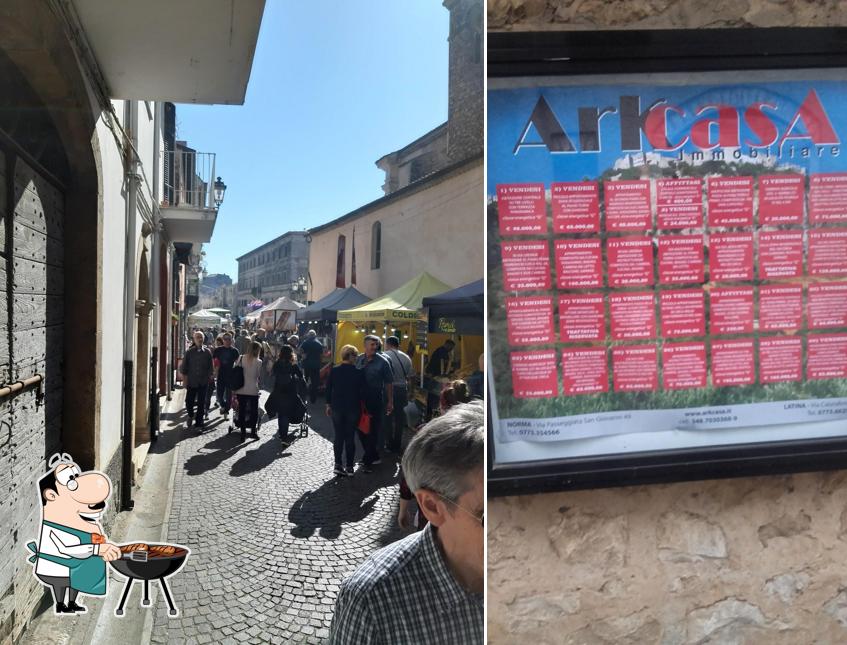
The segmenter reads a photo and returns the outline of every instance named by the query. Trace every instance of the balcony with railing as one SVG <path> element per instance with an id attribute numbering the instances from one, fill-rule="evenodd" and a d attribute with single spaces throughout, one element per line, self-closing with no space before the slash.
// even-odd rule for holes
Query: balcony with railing
<path id="1" fill-rule="evenodd" d="M 164 188 L 163 198 L 160 208 L 161 219 L 166 232 L 172 242 L 210 243 L 216 221 L 218 209 L 222 201 L 226 187 L 218 176 L 215 180 L 215 153 L 200 153 L 188 147 L 181 142 L 177 142 L 174 150 L 167 150 L 163 152 Z"/>

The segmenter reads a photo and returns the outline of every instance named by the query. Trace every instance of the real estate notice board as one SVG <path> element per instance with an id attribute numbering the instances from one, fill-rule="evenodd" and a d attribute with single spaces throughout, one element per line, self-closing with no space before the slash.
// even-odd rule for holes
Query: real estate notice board
<path id="1" fill-rule="evenodd" d="M 553 79 L 492 79 L 488 94 L 488 238 L 489 374 L 495 459 L 498 464 L 847 435 L 847 148 L 847 73 L 839 70 L 796 72 L 734 72 Z"/>

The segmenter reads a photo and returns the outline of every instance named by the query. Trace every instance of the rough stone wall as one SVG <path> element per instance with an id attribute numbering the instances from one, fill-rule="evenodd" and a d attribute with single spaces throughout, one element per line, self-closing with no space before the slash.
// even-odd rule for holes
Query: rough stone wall
<path id="1" fill-rule="evenodd" d="M 708 2 L 696 0 L 487 0 L 488 31 L 516 30 L 524 31 L 616 29 L 712 28 L 727 27 L 829 27 L 847 24 L 847 3 L 839 0 L 715 0 Z"/>
<path id="2" fill-rule="evenodd" d="M 483 98 L 484 76 L 482 47 L 483 11 L 482 0 L 445 0 L 444 5 L 450 12 L 448 128 L 448 156 L 454 163 L 483 153 Z"/>
<path id="3" fill-rule="evenodd" d="M 847 471 L 686 483 L 502 498 L 490 500 L 488 591 L 489 640 L 493 643 L 567 643 L 572 645 L 718 643 L 786 645 L 847 642 Z"/>

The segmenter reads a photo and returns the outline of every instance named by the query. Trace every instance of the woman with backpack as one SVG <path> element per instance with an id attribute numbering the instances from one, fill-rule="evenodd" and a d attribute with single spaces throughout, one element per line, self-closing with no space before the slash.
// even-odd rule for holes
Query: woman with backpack
<path id="1" fill-rule="evenodd" d="M 247 351 L 236 362 L 234 367 L 242 367 L 244 379 L 243 386 L 233 391 L 237 398 L 238 406 L 236 425 L 240 428 L 242 441 L 246 440 L 246 431 L 248 427 L 252 428 L 252 437 L 258 437 L 258 417 L 259 383 L 263 362 L 259 357 L 262 348 L 260 343 L 252 341 L 247 347 Z"/>
<path id="2" fill-rule="evenodd" d="M 300 393 L 305 391 L 306 385 L 302 371 L 295 361 L 294 350 L 290 345 L 285 345 L 280 348 L 279 356 L 273 366 L 274 388 L 271 394 L 275 405 L 278 417 L 278 433 L 282 442 L 287 445 L 291 443 L 289 436 L 289 426 L 291 422 L 298 423 L 302 420 L 305 413 L 305 405 L 300 397 Z"/>

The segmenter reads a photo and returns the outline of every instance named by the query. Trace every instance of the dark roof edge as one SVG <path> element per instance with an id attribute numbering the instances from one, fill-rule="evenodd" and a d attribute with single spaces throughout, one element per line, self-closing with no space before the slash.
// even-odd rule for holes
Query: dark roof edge
<path id="1" fill-rule="evenodd" d="M 483 159 L 483 154 L 479 154 L 446 167 L 427 176 L 396 191 L 377 199 L 323 225 L 309 229 L 309 233 L 314 234 L 333 227 L 363 215 L 397 200 L 420 191 L 434 184 L 442 181 L 477 163 L 481 163 Z"/>
<path id="2" fill-rule="evenodd" d="M 435 139 L 441 134 L 443 130 L 446 130 L 449 123 L 449 121 L 445 121 L 445 122 L 436 127 L 399 149 L 385 154 L 375 162 L 377 165 L 384 159 L 393 155 L 402 155 L 403 153 L 429 139 Z"/>
<path id="3" fill-rule="evenodd" d="M 281 240 L 285 237 L 291 235 L 300 234 L 304 235 L 308 232 L 304 230 L 305 231 L 289 231 L 251 250 L 241 256 L 236 258 L 236 262 L 264 248 Z"/>

